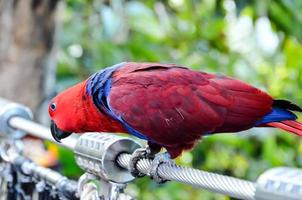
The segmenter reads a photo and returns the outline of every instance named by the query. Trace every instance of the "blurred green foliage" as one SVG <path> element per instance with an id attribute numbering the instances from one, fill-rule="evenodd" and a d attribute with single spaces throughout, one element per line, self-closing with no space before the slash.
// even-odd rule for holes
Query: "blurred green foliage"
<path id="1" fill-rule="evenodd" d="M 58 76 L 58 91 L 87 77 L 92 73 L 102 68 L 124 61 L 147 61 L 167 63 L 176 63 L 188 66 L 196 70 L 224 73 L 241 79 L 265 90 L 275 97 L 289 99 L 302 106 L 302 48 L 301 44 L 302 36 L 302 1 L 298 0 L 285 1 L 279 0 L 274 1 L 266 0 L 261 1 L 249 0 L 199 0 L 177 0 L 157 1 L 153 0 L 139 1 L 113 0 L 109 1 L 87 0 L 67 0 L 61 18 L 63 24 L 59 33 Z M 302 166 L 302 143 L 294 136 L 275 130 L 260 128 L 238 134 L 222 134 L 204 138 L 193 151 L 184 153 L 182 157 L 177 160 L 179 164 L 247 179 L 254 180 L 265 170 L 275 166 Z M 128 191 L 140 199 L 230 199 L 223 196 L 196 189 L 186 185 L 173 182 L 158 186 L 147 178 L 142 178 L 129 185 Z M 65 161 L 65 167 L 73 167 L 74 163 Z"/>

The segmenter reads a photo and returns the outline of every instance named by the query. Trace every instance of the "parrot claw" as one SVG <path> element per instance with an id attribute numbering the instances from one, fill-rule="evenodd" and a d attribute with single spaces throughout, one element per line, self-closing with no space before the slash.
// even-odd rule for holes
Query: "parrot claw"
<path id="1" fill-rule="evenodd" d="M 152 154 L 150 149 L 148 145 L 147 147 L 143 148 L 139 148 L 135 150 L 131 156 L 130 162 L 128 168 L 133 177 L 141 177 L 145 176 L 145 174 L 141 172 L 137 169 L 137 163 L 139 160 L 144 158 L 149 159 L 154 159 L 154 154 Z"/>
<path id="2" fill-rule="evenodd" d="M 163 178 L 159 176 L 158 171 L 158 167 L 163 164 L 169 164 L 173 165 L 175 164 L 173 160 L 171 160 L 171 157 L 169 153 L 167 152 L 163 153 L 161 153 L 156 156 L 152 162 L 151 167 L 149 171 L 149 173 L 151 177 L 156 183 L 161 184 L 162 184 L 168 181 L 168 180 Z"/>

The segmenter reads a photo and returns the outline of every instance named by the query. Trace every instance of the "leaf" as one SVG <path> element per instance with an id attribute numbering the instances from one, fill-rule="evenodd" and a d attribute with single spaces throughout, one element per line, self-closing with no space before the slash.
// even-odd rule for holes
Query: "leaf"
<path id="1" fill-rule="evenodd" d="M 154 39 L 161 40 L 165 38 L 165 33 L 163 29 L 160 25 L 158 20 L 155 16 L 154 12 L 143 4 L 143 3 L 135 1 L 131 1 L 126 4 L 127 19 L 130 26 L 133 30 L 147 35 L 153 38 Z"/>

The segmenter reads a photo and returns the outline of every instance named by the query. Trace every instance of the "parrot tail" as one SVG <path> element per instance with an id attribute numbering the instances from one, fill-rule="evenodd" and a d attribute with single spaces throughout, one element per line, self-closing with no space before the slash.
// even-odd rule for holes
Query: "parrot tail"
<path id="1" fill-rule="evenodd" d="M 268 126 L 275 127 L 286 131 L 289 132 L 293 133 L 299 136 L 302 136 L 302 123 L 298 122 L 294 120 L 283 120 L 285 121 L 276 122 L 272 122 L 265 124 Z"/>
<path id="2" fill-rule="evenodd" d="M 257 126 L 261 126 L 264 127 L 268 126 L 271 127 L 275 127 L 295 134 L 299 136 L 302 136 L 302 123 L 296 121 L 297 117 L 293 112 L 302 112 L 302 108 L 296 105 L 289 101 L 285 100 L 274 100 L 273 103 L 273 107 L 272 112 L 264 116 L 262 119 L 257 122 Z"/>

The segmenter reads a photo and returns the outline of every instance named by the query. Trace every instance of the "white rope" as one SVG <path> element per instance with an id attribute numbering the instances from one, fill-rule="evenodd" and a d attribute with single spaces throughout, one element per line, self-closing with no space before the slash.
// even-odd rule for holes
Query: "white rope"
<path id="1" fill-rule="evenodd" d="M 15 116 L 17 117 L 13 117 L 9 120 L 9 124 L 10 126 L 26 132 L 30 132 L 31 135 L 42 139 L 45 139 L 52 142 L 57 144 L 58 145 L 62 146 L 71 150 L 73 150 L 75 145 L 78 138 L 78 136 L 74 134 L 65 139 L 61 141 L 61 143 L 56 142 L 51 135 L 50 130 L 50 129 L 44 126 L 27 119 L 21 117 Z"/>
<path id="2" fill-rule="evenodd" d="M 205 189 L 227 195 L 233 197 L 241 199 L 253 200 L 255 193 L 255 187 L 254 183 L 247 181 L 231 177 L 203 171 L 184 167 L 178 166 L 172 163 L 164 163 L 159 165 L 156 169 L 156 174 L 163 179 L 171 180 L 189 184 L 193 186 Z M 30 131 L 32 135 L 52 141 L 54 141 L 50 135 L 49 129 L 33 122 L 29 120 L 24 119 L 20 117 L 14 117 L 9 120 L 10 126 L 26 131 Z M 150 176 L 150 173 L 152 164 L 152 160 L 146 159 L 140 159 L 136 165 L 139 171 Z M 131 155 L 123 153 L 118 157 L 117 162 L 122 168 L 128 169 L 131 157 Z M 76 137 L 70 137 L 62 141 L 61 145 L 70 149 L 74 149 L 77 139 Z M 84 200 L 91 198 L 96 198 L 95 193 L 95 189 L 91 188 L 92 186 L 87 187 L 87 198 Z M 83 199 L 86 195 L 80 194 Z M 152 169 L 152 174 L 154 174 L 154 169 Z"/>
<path id="3" fill-rule="evenodd" d="M 254 183 L 240 179 L 208 172 L 203 171 L 185 167 L 178 166 L 172 162 L 170 163 L 164 163 L 158 166 L 157 172 L 160 177 L 164 179 L 176 181 L 192 185 L 192 186 L 201 188 L 227 195 L 236 198 L 242 199 L 253 200 L 255 193 L 255 187 Z M 152 163 L 152 160 L 148 159 L 140 159 L 137 163 L 137 169 L 141 172 L 149 176 Z M 131 158 L 130 154 L 123 153 L 118 157 L 117 161 L 120 166 L 127 169 Z"/>
<path id="4" fill-rule="evenodd" d="M 81 193 L 80 200 L 100 200 L 98 195 L 98 191 L 97 186 L 92 182 L 90 182 L 86 184 L 83 187 L 83 189 Z"/>

